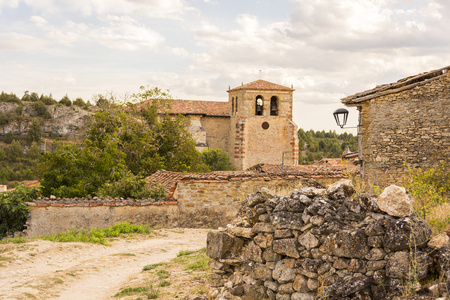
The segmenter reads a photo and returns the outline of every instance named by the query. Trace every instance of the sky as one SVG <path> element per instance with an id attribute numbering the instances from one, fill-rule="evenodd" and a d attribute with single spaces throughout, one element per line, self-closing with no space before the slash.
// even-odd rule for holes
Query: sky
<path id="1" fill-rule="evenodd" d="M 295 88 L 293 121 L 302 129 L 334 130 L 338 133 L 355 131 L 337 127 L 332 115 L 333 111 L 343 106 L 340 102 L 341 98 L 410 76 L 450 65 L 450 0 L 189 0 L 0 0 L 0 90 L 22 97 L 25 91 L 50 94 L 58 100 L 67 94 L 71 100 L 80 97 L 87 101 L 99 94 L 112 94 L 121 99 L 139 91 L 140 86 L 156 87 L 169 90 L 175 99 L 228 101 L 227 89 L 261 79 Z M 348 127 L 357 126 L 357 111 L 351 107 Z"/>

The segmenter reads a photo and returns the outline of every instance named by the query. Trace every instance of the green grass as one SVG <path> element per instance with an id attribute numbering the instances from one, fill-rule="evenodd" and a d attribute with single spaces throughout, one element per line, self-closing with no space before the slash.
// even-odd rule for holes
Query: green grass
<path id="1" fill-rule="evenodd" d="M 159 286 L 161 287 L 165 287 L 171 285 L 171 283 L 165 280 L 164 280 L 160 282 Z"/>
<path id="2" fill-rule="evenodd" d="M 153 264 L 147 265 L 143 267 L 143 271 L 146 271 L 154 269 L 158 267 L 159 266 L 163 265 L 165 263 L 157 263 Z"/>
<path id="3" fill-rule="evenodd" d="M 126 288 L 119 292 L 114 295 L 114 297 L 121 297 L 128 296 L 144 292 L 147 292 L 149 289 L 149 287 L 135 287 L 133 288 Z"/>
<path id="4" fill-rule="evenodd" d="M 208 265 L 208 262 L 211 260 L 208 256 L 207 258 L 206 254 L 201 257 L 200 257 L 195 261 L 193 263 L 189 264 L 185 267 L 185 270 L 196 271 L 207 271 L 210 269 Z"/>
<path id="5" fill-rule="evenodd" d="M 177 257 L 189 255 L 194 253 L 198 251 L 186 250 L 181 250 L 177 255 Z"/>
<path id="6" fill-rule="evenodd" d="M 25 243 L 29 241 L 27 238 L 23 237 L 15 237 L 17 238 L 12 238 L 0 239 L 0 244 L 5 244 L 12 243 L 16 244 Z"/>
<path id="7" fill-rule="evenodd" d="M 168 271 L 164 270 L 161 270 L 157 271 L 156 275 L 157 275 L 162 279 L 167 278 L 171 275 L 170 274 Z"/>

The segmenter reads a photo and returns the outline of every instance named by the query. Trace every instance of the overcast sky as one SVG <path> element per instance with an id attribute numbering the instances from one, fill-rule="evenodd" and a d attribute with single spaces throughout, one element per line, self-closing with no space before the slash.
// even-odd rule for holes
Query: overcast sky
<path id="1" fill-rule="evenodd" d="M 93 95 L 113 92 L 120 96 L 138 91 L 142 84 L 169 90 L 178 99 L 227 101 L 226 90 L 261 78 L 276 83 L 294 87 L 294 120 L 300 128 L 344 132 L 334 124 L 332 112 L 341 106 L 340 98 L 409 76 L 450 65 L 450 0 L 187 0 L 0 0 L 0 90 L 15 93 L 21 98 L 25 91 L 51 94 L 58 100 L 67 93 L 72 100 L 79 96 L 88 101 Z M 351 110 L 350 126 L 356 126 L 356 111 Z"/>

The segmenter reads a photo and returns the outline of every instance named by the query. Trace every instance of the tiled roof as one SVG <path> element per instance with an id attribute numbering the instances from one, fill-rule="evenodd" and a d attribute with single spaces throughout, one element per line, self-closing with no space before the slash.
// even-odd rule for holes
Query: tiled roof
<path id="1" fill-rule="evenodd" d="M 263 80 L 259 79 L 261 80 L 254 81 L 229 90 L 228 91 L 228 92 L 238 90 L 273 90 L 290 91 L 294 91 L 294 89 L 288 87 L 273 83 Z"/>
<path id="2" fill-rule="evenodd" d="M 394 83 L 379 85 L 372 89 L 349 96 L 342 99 L 341 100 L 342 103 L 347 104 L 358 103 L 389 94 L 396 93 L 429 83 L 431 81 L 438 79 L 443 76 L 447 76 L 450 69 L 450 66 L 449 66 L 436 70 L 435 70 L 408 77 L 401 79 Z"/>
<path id="3" fill-rule="evenodd" d="M 212 101 L 190 100 L 174 100 L 176 99 L 167 101 L 170 108 L 166 111 L 170 114 L 180 114 L 184 115 L 189 114 L 203 115 L 212 116 L 229 117 L 231 115 L 229 113 L 228 102 L 218 101 Z M 151 104 L 153 100 L 147 100 L 149 101 L 141 102 L 141 104 Z"/>
<path id="4" fill-rule="evenodd" d="M 288 166 L 261 164 L 256 165 L 244 171 L 219 171 L 208 173 L 183 173 L 160 170 L 147 178 L 147 180 L 151 179 L 153 182 L 157 182 L 163 184 L 168 192 L 167 198 L 171 198 L 176 188 L 177 182 L 188 180 L 240 180 L 244 178 L 259 178 L 268 176 L 272 176 L 275 178 L 280 178 L 294 176 L 298 176 L 307 178 L 312 177 L 330 176 L 331 177 L 341 177 L 345 175 L 344 171 L 352 173 L 359 171 L 359 167 L 355 166 L 352 164 L 345 164 L 333 165 L 325 163 L 321 165 L 310 165 Z"/>

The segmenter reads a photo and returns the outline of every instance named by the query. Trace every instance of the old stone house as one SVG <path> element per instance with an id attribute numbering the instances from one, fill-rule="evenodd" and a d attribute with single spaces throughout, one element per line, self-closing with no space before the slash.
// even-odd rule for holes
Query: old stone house
<path id="1" fill-rule="evenodd" d="M 421 167 L 426 169 L 443 160 L 450 164 L 450 80 L 449 65 L 447 67 L 402 79 L 394 83 L 381 85 L 369 90 L 341 99 L 342 103 L 348 106 L 357 107 L 359 114 L 359 157 L 362 162 L 361 169 L 361 174 L 368 183 L 384 187 L 392 183 L 399 183 L 404 179 L 407 168 Z"/>
<path id="2" fill-rule="evenodd" d="M 170 102 L 169 114 L 182 114 L 190 120 L 190 131 L 195 139 L 198 150 L 210 148 L 220 148 L 228 153 L 232 162 L 237 170 L 244 170 L 259 163 L 274 164 L 296 165 L 298 161 L 298 144 L 297 127 L 292 120 L 293 93 L 294 89 L 262 80 L 258 80 L 228 90 L 228 102 L 209 101 L 175 100 Z"/>

